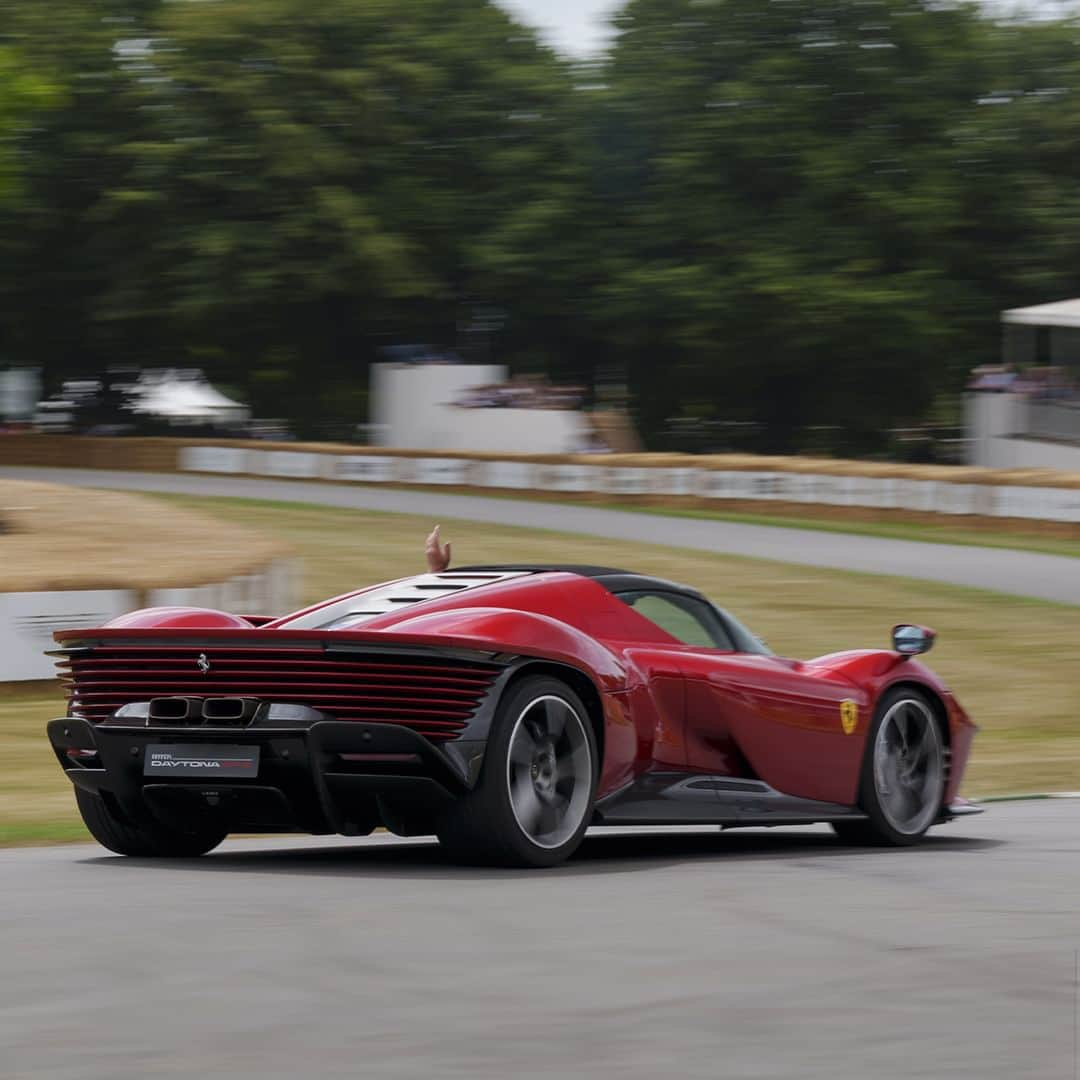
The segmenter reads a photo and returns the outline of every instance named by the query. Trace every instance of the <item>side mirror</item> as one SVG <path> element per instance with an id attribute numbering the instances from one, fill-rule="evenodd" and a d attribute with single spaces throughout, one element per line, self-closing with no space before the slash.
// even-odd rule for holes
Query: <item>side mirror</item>
<path id="1" fill-rule="evenodd" d="M 909 624 L 901 624 L 894 627 L 892 633 L 893 649 L 904 657 L 927 653 L 933 646 L 936 636 L 936 632 L 930 628 Z"/>

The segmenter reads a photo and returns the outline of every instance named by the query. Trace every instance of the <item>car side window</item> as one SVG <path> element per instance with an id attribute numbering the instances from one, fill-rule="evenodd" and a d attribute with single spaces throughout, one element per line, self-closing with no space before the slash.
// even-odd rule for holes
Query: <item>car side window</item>
<path id="1" fill-rule="evenodd" d="M 676 639 L 688 645 L 734 651 L 734 646 L 724 626 L 709 605 L 695 598 L 672 592 L 633 591 L 616 594 L 639 614 L 648 619 Z"/>

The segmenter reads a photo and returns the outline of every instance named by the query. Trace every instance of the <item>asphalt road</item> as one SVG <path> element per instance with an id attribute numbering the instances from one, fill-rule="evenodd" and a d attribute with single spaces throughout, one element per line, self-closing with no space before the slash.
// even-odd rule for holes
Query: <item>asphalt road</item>
<path id="1" fill-rule="evenodd" d="M 318 482 L 96 470 L 2 467 L 0 477 L 42 480 L 90 487 L 264 499 L 423 515 L 433 521 L 452 519 L 512 525 L 756 557 L 799 564 L 936 581 L 1073 604 L 1080 603 L 1080 563 L 1067 557 L 1003 549 L 930 543 L 609 510 L 577 504 L 557 504 L 475 496 L 450 495 Z M 457 549 L 463 558 L 468 545 L 461 536 Z M 558 557 L 572 563 L 572 550 Z"/>
<path id="2" fill-rule="evenodd" d="M 1080 945 L 1080 800 L 998 804 L 989 813 L 935 830 L 923 846 L 906 850 L 844 849 L 825 830 L 630 832 L 592 835 L 572 863 L 552 871 L 481 871 L 450 866 L 434 844 L 389 839 L 233 841 L 203 860 L 168 863 L 114 857 L 94 845 L 0 851 L 0 1074 L 7 1080 L 145 1080 L 158 1077 L 312 1078 L 710 1078 L 1069 1080 L 1076 1075 L 1077 950 Z"/>

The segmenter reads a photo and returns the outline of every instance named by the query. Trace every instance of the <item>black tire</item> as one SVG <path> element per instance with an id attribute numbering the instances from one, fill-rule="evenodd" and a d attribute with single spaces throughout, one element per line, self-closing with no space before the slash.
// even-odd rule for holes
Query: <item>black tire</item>
<path id="1" fill-rule="evenodd" d="M 909 846 L 919 841 L 930 826 L 939 820 L 946 784 L 944 736 L 933 704 L 923 692 L 911 687 L 899 687 L 887 692 L 879 702 L 868 736 L 860 774 L 859 807 L 866 815 L 866 821 L 834 821 L 831 826 L 839 838 L 848 843 L 887 846 Z M 905 730 L 911 733 L 909 737 L 901 737 Z"/>
<path id="2" fill-rule="evenodd" d="M 530 676 L 511 686 L 500 703 L 491 730 L 478 784 L 445 812 L 436 826 L 440 842 L 454 857 L 465 862 L 540 868 L 558 865 L 579 847 L 592 816 L 599 766 L 595 734 L 584 704 L 568 685 L 550 676 Z M 540 807 L 534 820 L 531 813 L 534 804 Z M 554 734 L 561 718 L 562 734 Z M 529 761 L 530 744 L 536 749 Z"/>
<path id="3" fill-rule="evenodd" d="M 219 845 L 227 834 L 224 830 L 202 828 L 190 833 L 182 833 L 158 823 L 132 823 L 120 819 L 100 796 L 76 787 L 75 791 L 77 804 L 84 822 L 90 832 L 101 845 L 118 854 L 139 857 L 161 857 L 184 858 L 201 856 Z"/>

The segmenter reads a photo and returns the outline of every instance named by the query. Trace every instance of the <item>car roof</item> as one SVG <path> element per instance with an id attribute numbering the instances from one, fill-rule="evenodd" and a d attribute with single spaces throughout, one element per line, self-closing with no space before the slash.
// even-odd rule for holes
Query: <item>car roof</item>
<path id="1" fill-rule="evenodd" d="M 269 626 L 296 629 L 328 629 L 345 620 L 360 623 L 410 609 L 424 602 L 469 592 L 481 586 L 510 585 L 515 581 L 522 583 L 531 577 L 540 586 L 539 578 L 546 574 L 567 574 L 591 580 L 611 594 L 619 596 L 632 592 L 670 592 L 704 600 L 695 590 L 657 578 L 614 568 L 564 564 L 531 564 L 522 563 L 462 567 L 410 577 L 359 590 L 275 620 Z"/>
<path id="2" fill-rule="evenodd" d="M 550 573 L 557 572 L 574 574 L 595 580 L 609 591 L 615 593 L 635 591 L 660 591 L 675 592 L 696 597 L 702 597 L 697 590 L 668 580 L 621 569 L 589 565 L 567 564 L 535 564 L 519 563 L 461 567 L 453 569 L 450 573 Z"/>
<path id="3" fill-rule="evenodd" d="M 528 563 L 480 565 L 453 568 L 453 573 L 494 572 L 504 573 L 509 572 L 534 573 L 557 572 L 571 573 L 590 578 L 612 575 L 623 575 L 630 572 L 619 569 L 582 564 L 550 564 Z"/>

